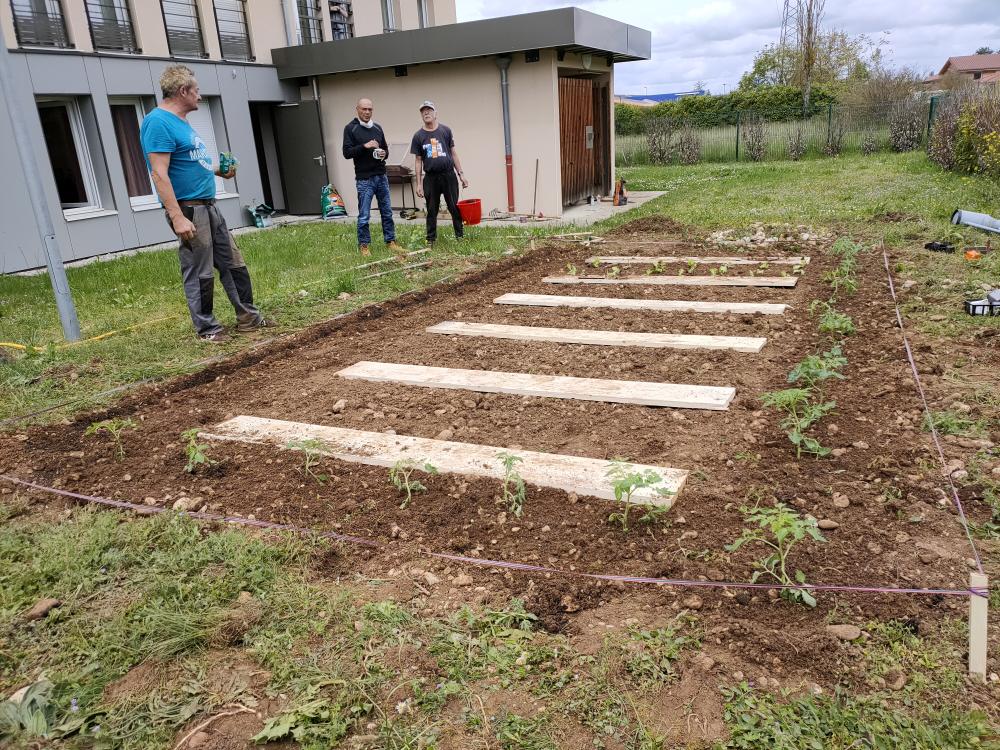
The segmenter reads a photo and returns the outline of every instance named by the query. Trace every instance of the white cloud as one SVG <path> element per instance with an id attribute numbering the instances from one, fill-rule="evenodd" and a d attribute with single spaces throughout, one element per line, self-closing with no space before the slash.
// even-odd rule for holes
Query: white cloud
<path id="1" fill-rule="evenodd" d="M 778 39 L 782 0 L 705 0 L 697 3 L 686 0 L 577 0 L 576 6 L 652 31 L 653 55 L 650 61 L 621 64 L 616 69 L 617 93 L 666 92 L 689 89 L 698 79 L 706 82 L 715 93 L 733 88 L 751 64 L 757 49 Z M 826 26 L 839 28 L 851 34 L 867 34 L 876 39 L 888 33 L 894 65 L 911 67 L 920 72 L 937 71 L 950 55 L 972 54 L 981 45 L 1000 49 L 1000 13 L 998 0 L 904 0 L 827 0 Z M 567 6 L 566 0 L 456 0 L 459 21 L 510 15 Z"/>

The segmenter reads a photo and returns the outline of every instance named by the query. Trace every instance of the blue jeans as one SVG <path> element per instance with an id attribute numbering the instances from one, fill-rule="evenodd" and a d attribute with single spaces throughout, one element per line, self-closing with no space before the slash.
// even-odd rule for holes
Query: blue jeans
<path id="1" fill-rule="evenodd" d="M 369 178 L 356 180 L 358 195 L 358 209 L 357 232 L 359 245 L 371 245 L 370 223 L 371 203 L 373 198 L 377 200 L 381 219 L 384 241 L 388 243 L 395 240 L 395 228 L 392 213 L 389 185 L 386 175 L 377 175 Z"/>

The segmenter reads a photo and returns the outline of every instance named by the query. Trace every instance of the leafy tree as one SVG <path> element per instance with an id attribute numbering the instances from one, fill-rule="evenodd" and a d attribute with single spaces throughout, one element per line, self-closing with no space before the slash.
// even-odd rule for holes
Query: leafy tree
<path id="1" fill-rule="evenodd" d="M 983 46 L 976 50 L 975 54 L 980 55 L 994 54 L 994 50 L 987 46 Z"/>

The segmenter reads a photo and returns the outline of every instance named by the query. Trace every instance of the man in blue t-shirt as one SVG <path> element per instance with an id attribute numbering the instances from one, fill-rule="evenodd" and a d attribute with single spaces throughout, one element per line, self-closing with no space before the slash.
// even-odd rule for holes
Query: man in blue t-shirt
<path id="1" fill-rule="evenodd" d="M 164 70 L 160 82 L 164 101 L 144 118 L 140 131 L 141 142 L 153 183 L 165 211 L 168 222 L 180 241 L 179 255 L 184 290 L 192 320 L 199 338 L 204 341 L 219 343 L 229 338 L 213 313 L 214 267 L 218 270 L 221 283 L 236 311 L 238 332 L 247 332 L 275 325 L 272 321 L 264 318 L 253 303 L 251 279 L 241 254 L 215 202 L 215 177 L 232 178 L 235 174 L 235 166 L 224 174 L 214 168 L 205 144 L 185 118 L 188 113 L 198 109 L 200 97 L 198 84 L 190 68 L 183 65 L 171 65 Z"/>

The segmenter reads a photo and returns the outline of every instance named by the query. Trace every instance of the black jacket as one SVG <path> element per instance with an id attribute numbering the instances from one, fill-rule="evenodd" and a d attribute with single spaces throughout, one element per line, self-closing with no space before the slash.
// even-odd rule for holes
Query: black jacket
<path id="1" fill-rule="evenodd" d="M 371 140 L 376 140 L 381 148 L 387 152 L 388 148 L 384 132 L 376 122 L 370 129 L 362 126 L 356 117 L 344 128 L 343 143 L 343 155 L 345 159 L 353 159 L 355 168 L 356 179 L 366 179 L 373 176 L 386 174 L 385 161 L 373 158 L 373 150 L 362 145 Z"/>

